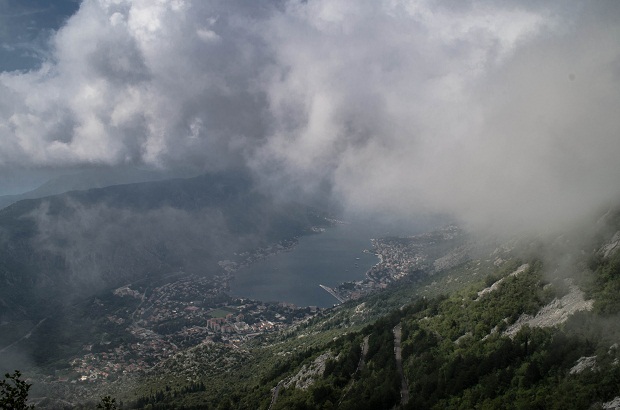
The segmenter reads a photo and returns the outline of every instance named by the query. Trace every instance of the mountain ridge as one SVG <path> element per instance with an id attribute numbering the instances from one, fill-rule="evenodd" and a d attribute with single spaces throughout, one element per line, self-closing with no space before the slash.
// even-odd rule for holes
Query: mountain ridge
<path id="1" fill-rule="evenodd" d="M 80 190 L 87 190 L 93 188 L 104 188 L 110 186 L 144 182 L 158 180 L 173 179 L 166 172 L 147 170 L 131 167 L 124 167 L 120 168 L 98 168 L 86 170 L 80 172 L 61 175 L 52 178 L 35 188 L 19 194 L 5 195 L 0 196 L 0 209 L 8 206 L 16 202 L 26 199 L 33 199 L 62 194 L 66 192 Z"/>
<path id="2" fill-rule="evenodd" d="M 79 330 L 79 320 L 91 321 L 77 307 L 85 308 L 95 296 L 121 286 L 146 280 L 156 284 L 161 278 L 194 275 L 210 280 L 225 273 L 219 262 L 233 257 L 235 252 L 246 252 L 282 242 L 294 241 L 297 236 L 313 233 L 317 226 L 329 226 L 324 214 L 314 209 L 292 202 L 285 203 L 255 189 L 253 180 L 245 173 L 219 173 L 187 178 L 119 185 L 20 201 L 0 210 L 0 321 L 3 325 L 0 346 L 4 347 L 12 344 L 37 322 L 46 319 L 33 337 L 21 343 L 37 363 L 52 362 L 66 354 L 61 352 L 53 353 L 54 340 L 76 347 L 84 337 L 74 337 Z M 5 368 L 8 355 L 1 358 Z M 68 334 L 63 336 L 63 325 Z"/>

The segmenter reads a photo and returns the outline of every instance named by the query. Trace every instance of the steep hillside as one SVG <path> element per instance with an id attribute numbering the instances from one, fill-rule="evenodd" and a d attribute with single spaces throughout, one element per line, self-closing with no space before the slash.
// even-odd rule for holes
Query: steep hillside
<path id="1" fill-rule="evenodd" d="M 109 389 L 135 408 L 382 409 L 398 407 L 416 409 L 527 408 L 564 409 L 611 408 L 620 391 L 620 352 L 617 347 L 620 337 L 615 319 L 620 309 L 618 286 L 620 253 L 617 249 L 620 236 L 615 218 L 607 216 L 587 246 L 569 255 L 558 251 L 568 249 L 569 236 L 561 236 L 550 242 L 538 239 L 515 241 L 480 254 L 446 270 L 393 283 L 386 290 L 341 305 L 288 332 L 236 346 L 205 343 L 170 358 L 143 380 L 135 379 L 138 386 L 132 395 L 125 389 Z"/>

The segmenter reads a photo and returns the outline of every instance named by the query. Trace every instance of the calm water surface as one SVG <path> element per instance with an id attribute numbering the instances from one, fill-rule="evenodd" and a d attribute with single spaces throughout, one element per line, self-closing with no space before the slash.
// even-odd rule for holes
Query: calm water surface
<path id="1" fill-rule="evenodd" d="M 363 252 L 364 249 L 371 249 L 370 238 L 375 237 L 369 228 L 356 224 L 343 224 L 327 229 L 324 233 L 302 237 L 296 247 L 289 251 L 270 256 L 236 272 L 235 277 L 231 284 L 231 292 L 234 296 L 250 298 L 265 301 L 275 301 L 292 303 L 298 306 L 315 306 L 328 307 L 339 301 L 318 286 L 321 284 L 332 287 L 346 281 L 363 279 L 366 271 L 379 261 L 375 255 Z"/>

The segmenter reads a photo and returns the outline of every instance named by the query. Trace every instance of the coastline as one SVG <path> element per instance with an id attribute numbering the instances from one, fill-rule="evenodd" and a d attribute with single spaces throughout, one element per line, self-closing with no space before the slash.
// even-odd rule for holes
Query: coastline
<path id="1" fill-rule="evenodd" d="M 272 252 L 267 256 L 265 251 L 260 258 L 254 258 L 243 266 L 239 265 L 230 265 L 227 269 L 231 275 L 231 295 L 247 297 L 257 300 L 282 301 L 300 306 L 312 306 L 329 307 L 344 302 L 346 297 L 341 297 L 337 288 L 347 281 L 364 279 L 366 272 L 378 263 L 376 254 L 368 250 L 371 233 L 366 231 L 364 226 L 338 221 L 319 235 L 311 235 L 300 237 L 297 243 L 290 245 L 287 250 L 293 250 L 294 254 L 281 256 L 281 252 Z M 329 287 L 341 299 L 333 300 L 334 296 L 319 285 Z"/>

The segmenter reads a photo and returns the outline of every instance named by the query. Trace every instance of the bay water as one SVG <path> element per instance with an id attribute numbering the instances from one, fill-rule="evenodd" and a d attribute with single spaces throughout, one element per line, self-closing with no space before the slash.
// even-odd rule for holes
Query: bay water
<path id="1" fill-rule="evenodd" d="M 301 237 L 298 244 L 291 250 L 272 255 L 237 271 L 230 285 L 233 296 L 250 298 L 263 301 L 272 301 L 292 303 L 298 306 L 310 306 L 329 307 L 339 302 L 334 297 L 324 290 L 319 285 L 334 287 L 343 282 L 364 279 L 366 271 L 379 261 L 374 254 L 362 252 L 366 249 L 371 249 L 372 230 L 362 224 L 350 223 L 327 228 L 324 232 Z"/>

